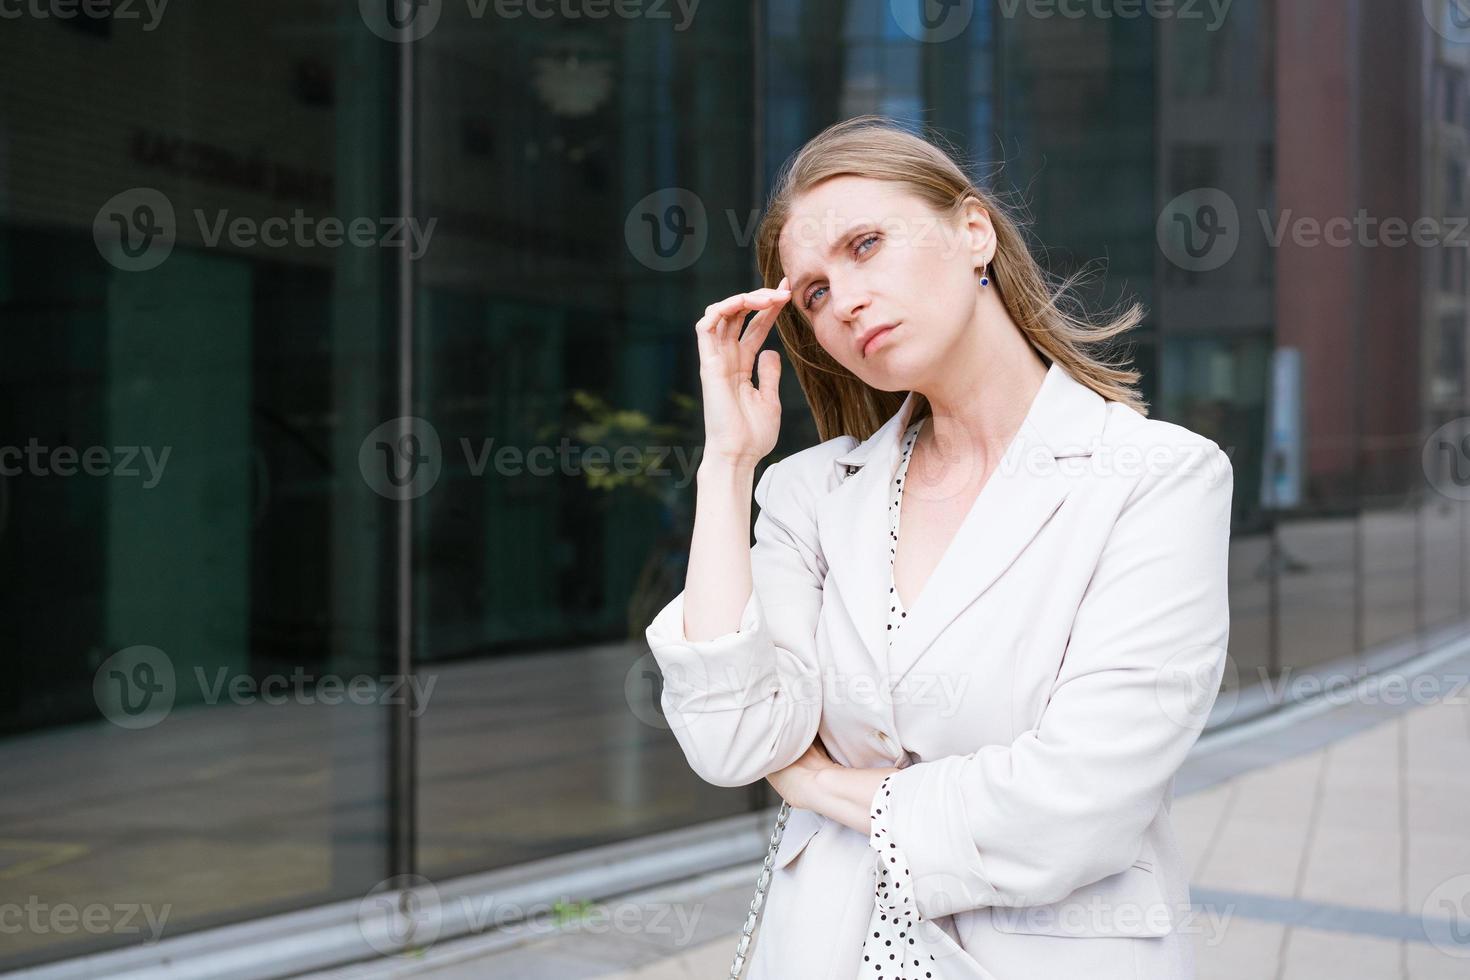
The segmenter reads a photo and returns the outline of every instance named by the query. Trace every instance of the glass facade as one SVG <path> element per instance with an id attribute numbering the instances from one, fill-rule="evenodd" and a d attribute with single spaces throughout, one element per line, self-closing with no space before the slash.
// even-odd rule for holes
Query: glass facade
<path id="1" fill-rule="evenodd" d="M 1086 295 L 1099 306 L 1137 296 L 1151 313 L 1128 343 L 1153 414 L 1210 436 L 1233 457 L 1232 683 L 1243 685 L 1400 643 L 1409 651 L 1467 613 L 1466 332 L 1470 42 L 1446 3 L 1367 10 L 1335 0 L 1235 0 L 1222 16 L 1123 16 L 1125 7 L 1002 0 L 769 0 L 743 3 L 274 0 L 234 5 L 0 4 L 0 594 L 5 685 L 0 686 L 0 911 L 0 971 L 362 896 L 399 873 L 442 879 L 670 830 L 770 805 L 768 788 L 716 789 L 694 777 L 657 709 L 659 681 L 641 631 L 682 582 L 701 433 L 693 324 L 708 303 L 754 284 L 751 236 L 776 167 L 807 138 L 837 119 L 872 111 L 935 127 L 1028 215 L 1053 273 L 1097 269 Z M 779 457 L 817 441 L 790 371 Z M 96 928 L 58 928 L 56 908 L 162 912 L 156 931 L 103 914 Z M 1390 219 L 1430 231 L 1393 246 Z"/>

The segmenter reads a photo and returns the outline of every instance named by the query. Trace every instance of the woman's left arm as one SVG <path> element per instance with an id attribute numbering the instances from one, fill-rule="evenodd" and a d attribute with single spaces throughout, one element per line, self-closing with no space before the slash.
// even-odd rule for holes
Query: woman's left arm
<path id="1" fill-rule="evenodd" d="M 811 810 L 866 835 L 870 832 L 870 806 L 877 789 L 885 777 L 900 770 L 894 767 L 857 768 L 844 766 L 832 760 L 818 740 L 793 764 L 769 775 L 767 779 L 780 796 L 794 807 Z"/>

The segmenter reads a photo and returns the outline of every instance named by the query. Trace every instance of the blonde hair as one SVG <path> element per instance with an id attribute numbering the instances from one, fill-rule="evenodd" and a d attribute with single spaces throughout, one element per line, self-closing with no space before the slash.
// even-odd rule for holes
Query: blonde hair
<path id="1" fill-rule="evenodd" d="M 887 117 L 866 114 L 833 124 L 809 141 L 782 165 L 756 235 L 757 262 L 764 285 L 774 288 L 784 276 L 777 242 L 797 197 L 829 178 L 846 175 L 898 182 L 946 218 L 956 219 L 967 196 L 977 198 L 989 214 L 998 241 L 987 272 L 1007 311 L 1030 343 L 1051 361 L 1060 363 L 1075 379 L 1108 400 L 1119 401 L 1146 415 L 1148 407 L 1134 386 L 1141 375 L 1136 369 L 1104 362 L 1090 350 L 1139 325 L 1145 313 L 1136 302 L 1104 324 L 1094 324 L 1072 297 L 1072 288 L 1086 277 L 1082 271 L 1059 281 L 1045 272 L 1030 252 L 1018 217 L 969 178 L 952 156 L 929 138 L 915 135 Z M 906 393 L 881 391 L 868 385 L 839 364 L 821 347 L 795 301 L 781 309 L 776 325 L 823 441 L 845 434 L 864 440 L 898 410 Z M 927 399 L 918 395 L 912 419 L 930 414 Z"/>

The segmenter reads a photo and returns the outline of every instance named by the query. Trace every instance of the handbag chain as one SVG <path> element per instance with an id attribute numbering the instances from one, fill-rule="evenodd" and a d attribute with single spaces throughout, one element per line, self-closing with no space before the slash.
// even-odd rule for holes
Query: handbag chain
<path id="1" fill-rule="evenodd" d="M 790 809 L 790 804 L 783 800 L 757 882 L 754 896 L 738 942 L 735 956 L 729 976 L 731 980 L 739 980 L 743 973 L 750 942 L 763 906 L 765 894 L 771 877 L 773 862 L 783 835 Z"/>

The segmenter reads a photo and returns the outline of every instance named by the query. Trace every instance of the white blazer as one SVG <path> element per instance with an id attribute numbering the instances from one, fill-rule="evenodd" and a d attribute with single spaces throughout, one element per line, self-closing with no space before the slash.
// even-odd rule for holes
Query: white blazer
<path id="1" fill-rule="evenodd" d="M 839 436 L 768 465 L 755 488 L 754 588 L 736 632 L 694 643 L 683 634 L 683 592 L 661 610 L 645 633 L 664 678 L 662 708 L 693 770 L 710 784 L 749 785 L 799 758 L 818 734 L 835 761 L 851 767 L 900 766 L 890 785 L 892 839 L 908 857 L 918 914 L 942 927 L 955 955 L 935 964 L 934 977 L 980 980 L 1194 980 L 1187 871 L 1169 819 L 1174 776 L 1203 728 L 1223 674 L 1229 630 L 1227 563 L 1233 474 L 1229 458 L 1213 440 L 1100 397 L 1053 362 L 1014 441 L 972 506 L 888 652 L 888 492 L 916 395 L 866 441 Z M 809 810 L 791 809 L 748 969 L 748 980 L 842 980 L 875 975 L 859 954 L 873 904 L 876 855 L 865 835 Z"/>

